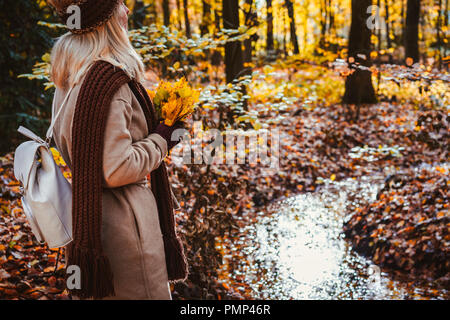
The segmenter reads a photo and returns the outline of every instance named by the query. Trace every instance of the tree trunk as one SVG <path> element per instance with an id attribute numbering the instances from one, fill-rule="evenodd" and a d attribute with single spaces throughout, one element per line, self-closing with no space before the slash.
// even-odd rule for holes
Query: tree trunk
<path id="1" fill-rule="evenodd" d="M 442 0 L 439 0 L 438 3 L 438 7 L 439 7 L 438 11 L 438 15 L 436 23 L 437 44 L 438 48 L 438 54 L 439 68 L 441 68 L 442 63 L 442 59 L 441 46 L 442 48 L 440 29 L 441 31 L 441 19 L 442 13 L 441 15 L 442 5 Z"/>
<path id="2" fill-rule="evenodd" d="M 249 11 L 245 13 L 245 25 L 248 27 L 252 27 L 256 25 L 256 19 L 255 14 L 253 10 L 253 0 L 244 0 L 247 5 Z M 245 47 L 244 56 L 244 62 L 248 63 L 251 62 L 252 58 L 252 41 L 254 40 L 254 36 L 252 34 L 252 36 L 244 41 L 244 49 Z"/>
<path id="3" fill-rule="evenodd" d="M 221 28 L 221 21 L 219 11 L 219 5 L 215 4 L 214 8 L 215 28 L 214 35 L 218 33 Z M 214 51 L 211 58 L 211 64 L 215 66 L 217 66 L 221 65 L 222 59 L 222 55 L 220 50 L 214 50 Z"/>
<path id="4" fill-rule="evenodd" d="M 319 48 L 324 49 L 325 49 L 326 39 L 327 25 L 328 17 L 327 0 L 321 0 L 320 3 L 320 31 L 319 44 Z"/>
<path id="5" fill-rule="evenodd" d="M 381 32 L 381 28 L 376 28 L 376 32 L 377 42 L 377 51 L 380 52 L 382 43 Z M 381 8 L 381 0 L 377 0 L 377 7 L 380 8 Z M 380 10 L 382 9 L 377 9 Z"/>
<path id="6" fill-rule="evenodd" d="M 211 0 L 203 0 L 202 3 L 203 12 L 202 15 L 202 20 L 200 26 L 200 33 L 202 37 L 210 34 L 210 27 L 213 23 L 212 18 L 212 8 L 209 2 Z M 211 53 L 210 49 L 205 49 L 203 51 L 206 61 L 210 58 L 211 54 L 209 53 Z"/>
<path id="7" fill-rule="evenodd" d="M 202 36 L 209 33 L 209 27 L 212 23 L 211 14 L 211 6 L 208 2 L 208 1 L 203 0 L 202 3 L 203 7 L 203 11 L 202 20 L 200 27 L 200 31 Z"/>
<path id="8" fill-rule="evenodd" d="M 183 0 L 184 8 L 184 18 L 185 22 L 186 36 L 189 38 L 191 38 L 191 30 L 189 18 L 188 11 L 188 0 Z"/>
<path id="9" fill-rule="evenodd" d="M 449 10 L 449 2 L 450 1 L 446 0 L 445 7 L 444 13 L 445 12 L 446 12 L 445 17 L 445 26 L 448 26 L 449 24 L 449 17 L 450 15 L 448 14 Z"/>
<path id="10" fill-rule="evenodd" d="M 390 15 L 389 10 L 389 0 L 384 0 L 385 4 L 386 20 L 385 18 L 386 28 L 386 35 L 387 45 L 388 49 L 392 47 L 391 39 L 390 34 L 390 24 L 389 19 Z M 391 58 L 391 55 L 390 56 Z"/>
<path id="11" fill-rule="evenodd" d="M 445 11 L 445 17 L 444 24 L 448 29 L 449 23 L 449 2 L 450 1 L 446 0 L 445 4 L 445 8 L 444 13 Z M 449 46 L 448 43 L 444 46 L 444 56 L 447 56 L 447 50 Z"/>
<path id="12" fill-rule="evenodd" d="M 303 24 L 302 28 L 303 30 L 303 43 L 302 50 L 306 51 L 305 49 L 307 48 L 308 44 L 308 34 L 309 16 L 308 11 L 310 3 L 310 0 L 306 0 L 302 2 L 303 8 L 303 10 L 304 14 L 302 18 Z"/>
<path id="13" fill-rule="evenodd" d="M 282 11 L 283 23 L 282 22 L 283 30 L 283 47 L 282 45 L 283 56 L 286 57 L 288 56 L 287 49 L 287 29 L 286 25 L 287 23 L 286 14 L 283 9 Z"/>
<path id="14" fill-rule="evenodd" d="M 424 35 L 425 33 L 426 25 L 425 16 L 423 16 L 419 14 L 419 18 L 418 35 L 418 44 L 420 40 L 420 34 Z M 420 48 L 419 50 L 419 60 L 417 61 L 423 60 L 421 61 L 425 61 L 427 57 L 426 50 L 420 51 Z M 422 37 L 424 37 L 423 35 Z"/>
<path id="15" fill-rule="evenodd" d="M 133 28 L 136 29 L 140 28 L 144 25 L 144 21 L 146 14 L 142 0 L 136 0 L 133 7 L 132 15 L 133 19 L 132 20 L 133 24 Z"/>
<path id="16" fill-rule="evenodd" d="M 406 1 L 408 0 L 402 0 L 401 7 L 401 20 L 402 32 L 399 38 L 400 38 L 400 42 L 403 47 L 404 46 L 406 30 Z M 399 43 L 399 42 L 397 42 L 397 46 Z"/>
<path id="17" fill-rule="evenodd" d="M 370 67 L 370 40 L 371 34 L 366 25 L 367 14 L 366 11 L 369 6 L 372 5 L 372 0 L 351 0 L 352 18 L 349 38 L 348 51 L 348 58 L 350 66 L 355 71 L 347 77 L 345 85 L 345 93 L 343 98 L 343 102 L 349 104 L 376 103 L 376 97 L 372 82 L 371 72 L 367 70 L 362 70 L 356 67 L 359 65 Z"/>
<path id="18" fill-rule="evenodd" d="M 157 13 L 156 4 L 156 0 L 151 0 L 153 1 L 150 1 L 148 9 L 147 8 L 149 23 L 152 24 L 156 24 L 157 20 Z"/>
<path id="19" fill-rule="evenodd" d="M 273 13 L 272 0 L 266 0 L 267 14 L 267 32 L 266 47 L 266 51 L 269 56 L 273 53 L 274 49 L 274 45 L 273 26 Z"/>
<path id="20" fill-rule="evenodd" d="M 329 0 L 328 4 L 329 10 L 329 18 L 328 29 L 328 33 L 331 34 L 331 32 L 334 28 L 335 27 L 334 22 L 335 24 L 335 18 L 332 5 L 332 0 Z"/>
<path id="21" fill-rule="evenodd" d="M 169 0 L 163 0 L 162 4 L 163 10 L 164 25 L 168 27 L 170 24 L 170 13 Z"/>
<path id="22" fill-rule="evenodd" d="M 225 45 L 225 64 L 226 78 L 227 84 L 231 82 L 242 75 L 243 67 L 243 55 L 240 41 L 234 41 L 232 42 L 227 42 Z M 226 29 L 238 29 L 240 25 L 239 20 L 239 0 L 222 0 L 222 7 L 223 27 Z"/>
<path id="23" fill-rule="evenodd" d="M 177 21 L 178 29 L 180 30 L 182 29 L 181 12 L 182 8 L 181 10 L 181 5 L 180 0 L 176 0 L 176 7 L 177 7 L 176 11 Z"/>
<path id="24" fill-rule="evenodd" d="M 287 8 L 290 21 L 290 34 L 291 42 L 293 46 L 294 50 L 294 54 L 299 54 L 299 47 L 296 32 L 295 14 L 293 2 L 290 0 L 285 0 L 285 4 Z"/>
<path id="25" fill-rule="evenodd" d="M 419 21 L 420 13 L 420 0 L 407 0 L 406 26 L 405 31 L 405 59 L 411 58 L 414 63 L 419 61 L 418 30 Z"/>
<path id="26" fill-rule="evenodd" d="M 327 31 L 329 36 L 335 35 L 335 16 L 333 10 L 332 4 L 332 0 L 329 0 L 328 4 L 329 12 L 329 18 L 328 27 Z M 338 49 L 335 43 L 333 43 L 332 51 L 336 53 Z"/>

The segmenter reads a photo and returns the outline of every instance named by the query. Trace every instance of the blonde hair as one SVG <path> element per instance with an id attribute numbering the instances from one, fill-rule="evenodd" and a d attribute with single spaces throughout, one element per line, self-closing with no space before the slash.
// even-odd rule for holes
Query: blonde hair
<path id="1" fill-rule="evenodd" d="M 92 31 L 85 34 L 74 34 L 70 32 L 63 35 L 58 39 L 53 48 L 51 54 L 51 61 L 50 78 L 58 88 L 66 89 L 75 85 L 79 82 L 91 65 L 98 60 L 105 60 L 122 69 L 131 77 L 139 81 L 143 81 L 144 67 L 142 59 L 132 46 L 130 42 L 126 30 L 121 26 L 119 15 L 119 7 L 118 5 L 111 18 L 103 25 Z"/>

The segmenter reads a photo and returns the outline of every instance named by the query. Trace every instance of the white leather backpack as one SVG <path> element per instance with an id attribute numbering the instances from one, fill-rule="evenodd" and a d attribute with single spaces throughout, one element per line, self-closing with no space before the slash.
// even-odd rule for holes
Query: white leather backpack
<path id="1" fill-rule="evenodd" d="M 64 246 L 72 241 L 72 190 L 71 185 L 55 162 L 50 147 L 53 134 L 53 127 L 72 89 L 70 89 L 55 117 L 54 102 L 52 108 L 52 120 L 49 128 L 47 132 L 45 141 L 28 129 L 24 127 L 19 127 L 18 131 L 32 140 L 23 143 L 16 149 L 14 157 L 14 175 L 22 184 L 22 200 L 23 209 L 30 224 L 32 230 L 38 241 L 42 243 L 46 242 L 50 248 L 56 248 Z"/>

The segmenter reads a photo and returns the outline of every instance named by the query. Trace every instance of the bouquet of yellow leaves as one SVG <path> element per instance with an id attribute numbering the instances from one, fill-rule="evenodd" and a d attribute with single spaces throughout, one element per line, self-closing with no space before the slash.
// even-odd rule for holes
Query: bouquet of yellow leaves
<path id="1" fill-rule="evenodd" d="M 159 119 L 163 118 L 164 124 L 171 126 L 178 121 L 183 121 L 195 111 L 195 103 L 198 102 L 199 96 L 199 92 L 189 86 L 185 78 L 184 77 L 174 83 L 164 81 L 160 83 L 155 91 L 147 90 L 152 99 Z"/>

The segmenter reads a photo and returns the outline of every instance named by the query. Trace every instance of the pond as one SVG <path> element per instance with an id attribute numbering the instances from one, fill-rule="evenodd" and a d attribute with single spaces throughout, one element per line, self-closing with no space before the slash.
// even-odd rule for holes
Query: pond
<path id="1" fill-rule="evenodd" d="M 349 243 L 345 240 L 342 227 L 350 208 L 360 206 L 374 199 L 383 181 L 383 176 L 374 176 L 356 180 L 350 179 L 338 182 L 327 180 L 320 189 L 313 193 L 302 194 L 288 199 L 271 206 L 260 213 L 255 223 L 240 230 L 240 238 L 221 243 L 225 254 L 224 274 L 236 283 L 243 283 L 251 288 L 251 297 L 257 299 L 444 299 L 448 298 L 447 292 L 435 289 L 431 284 L 418 284 L 411 281 L 395 281 L 368 260 L 353 251 Z M 233 270 L 228 269 L 233 265 Z"/>

